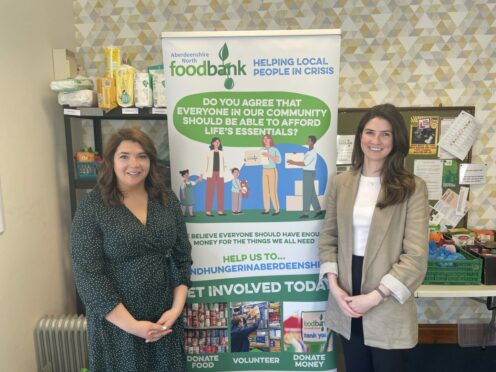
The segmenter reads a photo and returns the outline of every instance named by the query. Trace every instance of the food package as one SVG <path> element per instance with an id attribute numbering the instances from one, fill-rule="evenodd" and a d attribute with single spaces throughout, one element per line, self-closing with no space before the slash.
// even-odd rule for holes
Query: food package
<path id="1" fill-rule="evenodd" d="M 249 313 L 251 317 L 256 317 L 260 316 L 260 310 L 258 306 L 255 306 L 249 310 Z"/>
<path id="2" fill-rule="evenodd" d="M 105 59 L 106 73 L 106 77 L 113 78 L 115 78 L 115 74 L 118 67 L 120 66 L 121 62 L 121 57 L 120 48 L 114 46 L 104 47 Z"/>
<path id="3" fill-rule="evenodd" d="M 478 241 L 482 243 L 489 242 L 494 242 L 495 238 L 494 231 L 486 229 L 482 229 L 480 230 L 475 230 L 473 231 L 476 235 L 477 242 Z"/>
<path id="4" fill-rule="evenodd" d="M 152 88 L 151 75 L 147 72 L 136 72 L 134 79 L 134 88 L 135 106 L 140 108 L 147 107 L 153 107 L 153 97 Z"/>
<path id="5" fill-rule="evenodd" d="M 94 162 L 95 160 L 96 153 L 93 151 L 91 147 L 87 148 L 82 148 L 80 151 L 76 152 L 75 157 L 77 162 Z"/>
<path id="6" fill-rule="evenodd" d="M 97 77 L 97 87 L 98 107 L 106 110 L 110 110 L 117 107 L 116 94 L 115 79 L 107 77 Z"/>
<path id="7" fill-rule="evenodd" d="M 80 90 L 89 90 L 93 89 L 94 85 L 92 80 L 86 77 L 82 76 L 77 76 L 73 78 L 62 79 L 58 80 L 51 81 L 50 86 L 51 90 L 57 92 L 72 92 Z"/>
<path id="8" fill-rule="evenodd" d="M 471 232 L 465 234 L 464 233 L 452 234 L 452 239 L 456 245 L 463 246 L 469 245 L 473 245 L 475 242 L 475 234 Z"/>
<path id="9" fill-rule="evenodd" d="M 165 73 L 161 70 L 150 70 L 153 82 L 153 107 L 167 107 L 166 101 L 165 80 Z"/>
<path id="10" fill-rule="evenodd" d="M 134 104 L 134 75 L 135 71 L 133 67 L 128 65 L 122 65 L 117 68 L 116 74 L 116 86 L 117 102 L 119 106 L 124 107 L 132 107 Z"/>
<path id="11" fill-rule="evenodd" d="M 71 107 L 95 107 L 97 103 L 97 96 L 95 91 L 91 90 L 80 90 L 72 92 L 60 92 L 58 95 L 58 101 L 60 105 L 67 105 Z"/>

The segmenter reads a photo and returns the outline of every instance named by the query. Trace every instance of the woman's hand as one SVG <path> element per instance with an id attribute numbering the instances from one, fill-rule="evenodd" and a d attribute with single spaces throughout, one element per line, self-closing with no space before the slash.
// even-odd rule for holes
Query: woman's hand
<path id="1" fill-rule="evenodd" d="M 145 334 L 147 336 L 145 337 L 146 342 L 155 342 L 168 334 L 172 333 L 172 327 L 175 322 L 180 314 L 172 308 L 163 313 L 160 319 L 155 323 L 151 323 L 156 326 L 149 328 Z M 135 334 L 141 338 L 141 333 L 140 335 Z M 145 323 L 149 323 L 151 322 L 147 322 Z"/>
<path id="2" fill-rule="evenodd" d="M 381 295 L 374 289 L 371 293 L 354 296 L 349 296 L 345 298 L 345 300 L 350 308 L 354 311 L 358 313 L 364 314 L 372 308 L 378 305 L 383 299 Z"/>
<path id="3" fill-rule="evenodd" d="M 172 327 L 175 322 L 181 313 L 176 310 L 172 308 L 163 313 L 159 320 L 157 322 L 158 328 L 153 328 L 147 333 L 146 342 L 155 342 L 170 333 L 172 333 Z"/>
<path id="4" fill-rule="evenodd" d="M 145 342 L 153 342 L 157 341 L 164 336 L 172 332 L 171 328 L 164 328 L 164 326 L 160 324 L 147 321 L 136 321 L 130 329 L 129 328 L 129 333 L 141 338 L 145 339 Z"/>
<path id="5" fill-rule="evenodd" d="M 172 332 L 171 328 L 182 313 L 188 292 L 188 288 L 185 284 L 181 284 L 174 288 L 173 303 L 171 308 L 164 312 L 160 318 L 157 322 L 158 325 L 162 327 L 163 331 L 155 332 L 151 332 L 150 336 L 147 340 L 147 342 L 154 342 L 158 340 L 164 336 Z"/>
<path id="6" fill-rule="evenodd" d="M 161 317 L 157 322 L 157 323 L 170 329 L 173 325 L 181 313 L 176 310 L 172 308 L 163 313 Z"/>
<path id="7" fill-rule="evenodd" d="M 348 298 L 350 298 L 348 293 L 345 292 L 338 284 L 336 275 L 332 274 L 327 274 L 329 282 L 330 290 L 331 293 L 335 299 L 339 307 L 344 314 L 353 318 L 357 318 L 362 316 L 363 314 L 351 308 L 346 300 Z"/>

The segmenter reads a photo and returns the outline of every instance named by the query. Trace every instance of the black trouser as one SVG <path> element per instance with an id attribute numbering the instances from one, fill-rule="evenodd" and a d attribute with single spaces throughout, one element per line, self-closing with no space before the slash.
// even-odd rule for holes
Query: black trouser
<path id="1" fill-rule="evenodd" d="M 389 350 L 367 346 L 364 344 L 363 327 L 362 318 L 352 318 L 351 333 L 351 338 L 348 340 L 341 336 L 346 368 L 346 372 L 398 372 L 406 370 L 405 357 L 406 349 L 393 349 Z M 363 257 L 353 255 L 352 260 L 352 294 L 357 295 L 361 294 L 361 283 L 362 275 Z"/>

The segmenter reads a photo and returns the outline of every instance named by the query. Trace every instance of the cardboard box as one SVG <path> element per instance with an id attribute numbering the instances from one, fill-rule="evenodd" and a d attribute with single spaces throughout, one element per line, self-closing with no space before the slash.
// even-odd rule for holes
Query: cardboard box
<path id="1" fill-rule="evenodd" d="M 291 196 L 293 195 L 287 195 L 286 198 L 286 210 L 289 211 L 303 211 L 303 196 L 299 195 Z M 318 199 L 322 210 L 324 210 L 324 206 L 325 198 L 322 194 L 322 196 L 318 196 Z M 313 210 L 313 206 L 310 206 L 310 209 Z"/>
<path id="2" fill-rule="evenodd" d="M 52 49 L 53 66 L 53 70 L 54 80 L 65 79 L 69 77 L 74 77 L 78 74 L 75 53 L 69 50 L 65 49 Z"/>
<path id="3" fill-rule="evenodd" d="M 303 194 L 303 182 L 302 180 L 299 180 L 295 181 L 295 195 L 300 196 L 304 195 Z M 319 182 L 318 180 L 314 180 L 314 187 L 317 194 L 318 194 L 319 190 Z"/>

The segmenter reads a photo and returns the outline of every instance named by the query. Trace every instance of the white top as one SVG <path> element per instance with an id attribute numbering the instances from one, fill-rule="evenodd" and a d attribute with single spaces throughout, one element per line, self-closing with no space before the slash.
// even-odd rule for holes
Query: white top
<path id="1" fill-rule="evenodd" d="M 380 176 L 372 177 L 361 175 L 359 186 L 354 206 L 353 215 L 353 255 L 360 256 L 364 256 L 373 214 L 381 187 L 381 183 Z"/>
<path id="2" fill-rule="evenodd" d="M 307 151 L 304 155 L 304 165 L 303 170 L 307 170 L 314 171 L 316 167 L 317 157 L 317 153 L 314 148 L 312 149 Z"/>
<path id="3" fill-rule="evenodd" d="M 375 207 L 379 194 L 381 186 L 380 177 L 369 177 L 361 175 L 353 212 L 353 255 L 364 256 L 371 223 Z M 408 288 L 391 274 L 385 274 L 380 283 L 390 290 L 392 296 L 402 304 L 412 295 Z M 320 272 L 320 278 L 329 272 L 338 276 L 338 267 L 336 262 L 327 262 L 321 265 Z"/>

